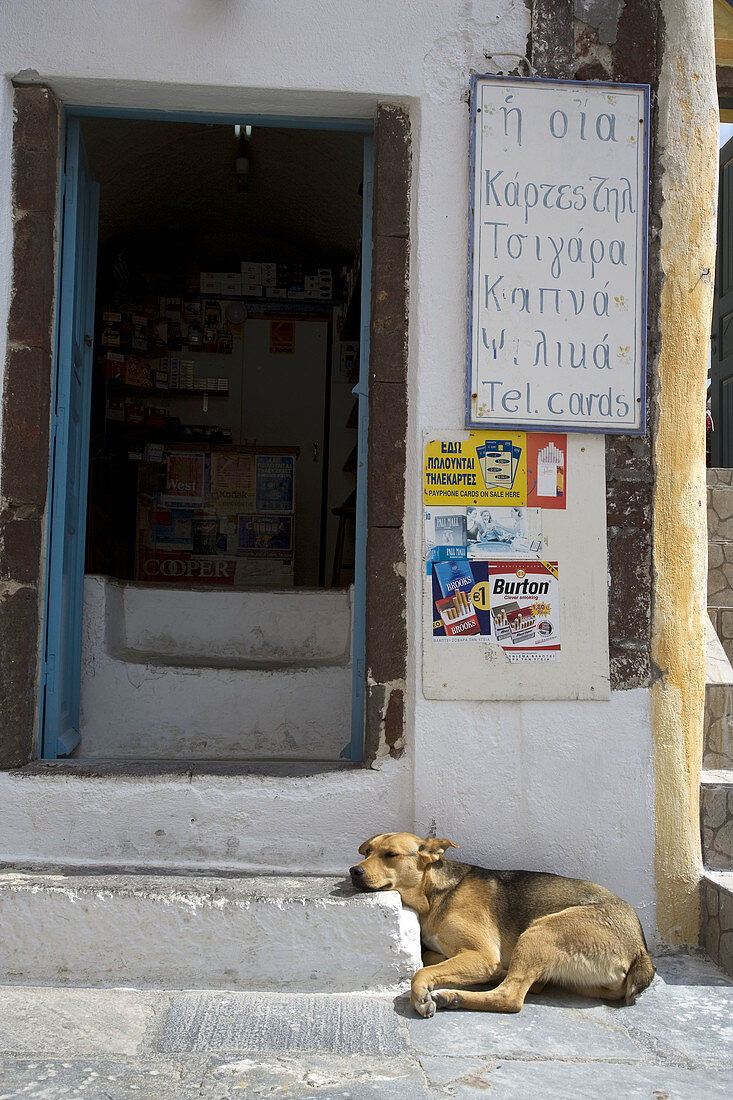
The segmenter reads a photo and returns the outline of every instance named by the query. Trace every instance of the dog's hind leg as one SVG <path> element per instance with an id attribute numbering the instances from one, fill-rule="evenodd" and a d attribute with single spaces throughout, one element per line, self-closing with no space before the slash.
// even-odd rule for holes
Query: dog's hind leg
<path id="1" fill-rule="evenodd" d="M 502 968 L 499 959 L 493 953 L 467 950 L 434 965 L 426 966 L 416 972 L 412 980 L 411 1001 L 413 1007 L 423 1017 L 430 1017 L 434 1014 L 436 1006 L 430 992 L 438 985 L 469 985 L 488 981 Z"/>
<path id="2" fill-rule="evenodd" d="M 518 937 L 504 981 L 493 990 L 486 992 L 439 990 L 432 995 L 437 1006 L 509 1013 L 520 1012 L 529 989 L 553 982 L 587 996 L 615 999 L 623 995 L 626 970 L 620 956 L 618 939 L 603 920 L 601 914 L 591 906 L 570 908 L 538 919 Z"/>

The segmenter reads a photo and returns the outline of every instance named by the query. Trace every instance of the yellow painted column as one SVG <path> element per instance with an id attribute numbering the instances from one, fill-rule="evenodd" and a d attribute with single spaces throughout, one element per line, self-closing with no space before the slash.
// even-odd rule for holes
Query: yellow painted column
<path id="1" fill-rule="evenodd" d="M 654 399 L 654 572 L 652 656 L 659 676 L 652 688 L 652 726 L 654 739 L 657 912 L 659 932 L 668 943 L 698 943 L 700 879 L 699 796 L 705 681 L 705 644 L 707 557 L 705 458 L 705 401 L 714 272 L 718 125 L 712 8 L 709 0 L 660 0 L 664 39 L 659 92 L 658 147 L 661 170 L 661 347 L 656 380 L 650 375 Z"/>

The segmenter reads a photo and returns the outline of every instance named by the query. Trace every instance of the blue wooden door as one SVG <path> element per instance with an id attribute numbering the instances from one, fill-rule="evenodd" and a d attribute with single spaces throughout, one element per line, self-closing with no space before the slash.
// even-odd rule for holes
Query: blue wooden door
<path id="1" fill-rule="evenodd" d="M 53 407 L 45 655 L 43 680 L 41 757 L 50 758 L 66 755 L 78 745 L 81 666 L 81 645 L 86 515 L 98 224 L 99 186 L 91 181 L 83 145 L 79 119 L 72 118 L 67 121 L 66 148 L 62 181 L 63 195 L 55 391 Z"/>

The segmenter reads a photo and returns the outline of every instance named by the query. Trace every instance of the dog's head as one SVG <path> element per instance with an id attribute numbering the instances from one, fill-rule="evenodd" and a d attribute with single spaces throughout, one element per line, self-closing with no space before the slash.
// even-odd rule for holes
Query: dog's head
<path id="1" fill-rule="evenodd" d="M 363 843 L 358 852 L 366 858 L 350 868 L 350 875 L 354 886 L 363 891 L 397 890 L 404 897 L 420 889 L 427 867 L 439 861 L 448 847 L 459 847 L 447 839 L 428 838 L 423 839 L 415 834 L 401 832 L 377 834 Z"/>

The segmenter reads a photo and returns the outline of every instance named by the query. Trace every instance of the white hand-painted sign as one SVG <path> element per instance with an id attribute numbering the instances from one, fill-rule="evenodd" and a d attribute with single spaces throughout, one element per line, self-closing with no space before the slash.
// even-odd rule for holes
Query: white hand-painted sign
<path id="1" fill-rule="evenodd" d="M 508 426 L 633 434 L 645 431 L 646 233 L 648 210 L 648 87 L 639 85 L 599 84 L 474 76 L 472 87 L 471 202 L 467 427 Z"/>

